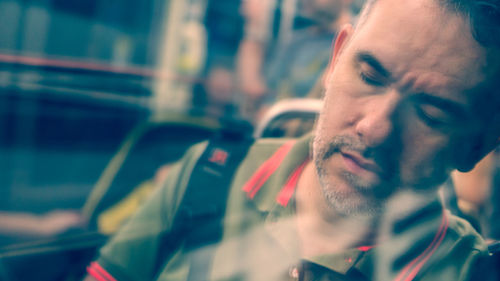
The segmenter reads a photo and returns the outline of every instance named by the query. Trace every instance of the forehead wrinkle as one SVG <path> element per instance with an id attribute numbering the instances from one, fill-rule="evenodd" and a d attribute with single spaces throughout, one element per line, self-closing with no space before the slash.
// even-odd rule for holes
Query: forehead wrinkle
<path id="1" fill-rule="evenodd" d="M 429 30 L 434 31 L 434 28 L 426 28 L 427 31 L 423 29 L 422 21 L 422 17 L 412 17 L 412 13 L 416 12 L 415 9 L 422 9 L 423 7 L 415 5 L 414 1 L 405 1 L 412 7 L 405 9 L 400 8 L 403 5 L 396 5 L 390 4 L 390 0 L 378 0 L 375 4 L 366 20 L 366 24 L 363 25 L 355 32 L 352 40 L 356 40 L 359 37 L 380 38 L 384 38 L 382 46 L 372 46 L 378 49 L 376 54 L 383 54 L 383 57 L 389 57 L 393 54 L 411 56 L 415 57 L 415 53 L 420 57 L 428 48 L 428 44 L 421 44 L 429 39 Z M 403 24 L 407 29 L 404 33 L 398 32 L 392 32 L 394 27 L 397 27 Z M 426 20 L 431 22 L 434 18 L 431 13 L 422 11 L 421 13 L 430 19 Z M 383 9 L 384 5 L 391 6 L 390 15 L 387 9 Z M 368 39 L 370 46 L 373 42 L 378 43 L 378 40 Z M 392 71 L 397 72 L 403 71 L 393 66 Z M 404 52 L 397 52 L 402 48 L 410 51 Z M 373 28 L 377 26 L 380 28 Z M 379 12 L 381 10 L 384 12 Z"/>
<path id="2" fill-rule="evenodd" d="M 413 32 L 409 32 L 404 39 L 405 48 L 408 61 L 413 63 L 408 66 L 417 69 L 432 69 L 441 72 L 447 76 L 453 76 L 457 68 L 471 68 L 470 61 L 480 61 L 480 55 L 476 52 L 470 52 L 470 50 L 478 50 L 479 45 L 477 45 L 470 32 L 463 32 L 469 28 L 464 20 L 460 17 L 447 11 L 442 10 L 435 12 L 433 17 L 428 19 L 429 22 L 433 22 L 433 24 L 424 24 L 419 26 L 420 30 Z M 439 16 L 439 13 L 444 13 L 445 16 Z"/>
<path id="3" fill-rule="evenodd" d="M 375 4 L 365 22 L 353 35 L 352 40 L 364 42 L 367 46 L 360 45 L 360 49 L 372 50 L 378 60 L 392 72 L 395 80 L 401 79 L 409 72 L 423 75 L 416 84 L 423 85 L 424 77 L 428 79 L 428 87 L 435 89 L 444 87 L 445 81 L 458 87 L 462 86 L 468 89 L 481 80 L 485 63 L 484 52 L 477 52 L 482 49 L 472 36 L 467 22 L 459 15 L 446 10 L 433 0 L 425 1 L 405 1 L 405 5 L 396 5 L 393 0 L 379 0 Z M 463 77 L 464 73 L 459 70 L 467 70 L 471 74 L 464 81 Z M 382 43 L 377 37 L 386 39 Z M 417 13 L 424 16 L 415 17 Z M 443 81 L 437 81 L 439 76 Z M 407 80 L 402 84 L 408 84 Z"/>
<path id="4" fill-rule="evenodd" d="M 417 74 L 413 72 L 408 72 L 403 78 L 401 82 L 402 88 L 409 92 L 416 93 L 441 94 L 443 94 L 443 89 L 451 90 L 449 86 L 453 83 L 448 77 L 444 77 L 441 73 L 437 72 L 428 72 L 420 74 Z"/>
<path id="5" fill-rule="evenodd" d="M 472 35 L 468 30 L 468 25 L 463 18 L 457 15 L 446 12 L 450 16 L 446 17 L 442 17 L 438 24 L 440 31 L 435 33 L 436 36 L 432 39 L 435 44 L 429 44 L 429 48 L 426 56 L 420 57 L 424 61 L 435 62 L 430 65 L 434 69 L 439 69 L 442 73 L 451 78 L 461 80 L 462 78 L 456 76 L 456 69 L 468 69 L 470 73 L 482 73 L 485 62 L 485 53 L 482 47 L 473 39 Z"/>

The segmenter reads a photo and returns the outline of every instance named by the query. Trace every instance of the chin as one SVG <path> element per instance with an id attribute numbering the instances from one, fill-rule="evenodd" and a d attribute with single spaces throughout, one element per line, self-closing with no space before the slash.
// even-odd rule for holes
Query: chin
<path id="1" fill-rule="evenodd" d="M 339 186 L 334 186 L 322 184 L 322 193 L 328 207 L 335 213 L 345 217 L 373 217 L 377 216 L 382 212 L 383 202 L 373 198 L 369 198 L 353 190 L 347 191 L 348 187 L 343 189 Z"/>

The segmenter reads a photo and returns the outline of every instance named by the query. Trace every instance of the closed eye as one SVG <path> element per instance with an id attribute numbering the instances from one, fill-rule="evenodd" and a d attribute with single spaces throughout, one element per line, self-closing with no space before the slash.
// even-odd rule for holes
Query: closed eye
<path id="1" fill-rule="evenodd" d="M 356 60 L 355 60 L 359 75 L 362 81 L 371 86 L 381 87 L 386 85 L 390 81 L 391 73 L 382 65 L 380 61 L 376 59 L 373 55 L 367 52 L 361 52 L 356 55 Z"/>
<path id="2" fill-rule="evenodd" d="M 423 93 L 415 96 L 414 105 L 417 116 L 426 124 L 431 127 L 436 128 L 452 127 L 453 126 L 461 125 L 465 119 L 466 115 L 466 111 L 456 102 Z"/>
<path id="3" fill-rule="evenodd" d="M 424 105 L 420 104 L 421 105 L 415 105 L 415 109 L 417 114 L 422 121 L 426 124 L 431 127 L 441 127 L 446 125 L 450 123 L 448 119 L 443 112 L 440 112 L 440 110 L 434 107 L 428 105 Z"/>
<path id="4" fill-rule="evenodd" d="M 385 85 L 385 79 L 384 79 L 372 71 L 365 70 L 367 71 L 360 70 L 359 75 L 362 81 L 363 81 L 367 84 L 372 86 L 381 87 Z"/>

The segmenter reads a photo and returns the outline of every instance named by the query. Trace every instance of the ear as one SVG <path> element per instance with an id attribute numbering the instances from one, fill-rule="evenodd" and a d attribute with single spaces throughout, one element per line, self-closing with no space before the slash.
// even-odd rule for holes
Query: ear
<path id="1" fill-rule="evenodd" d="M 333 46 L 333 52 L 326 72 L 323 78 L 323 85 L 325 89 L 330 84 L 334 68 L 338 57 L 345 46 L 349 38 L 353 32 L 353 27 L 349 24 L 347 24 L 342 27 L 337 36 Z"/>

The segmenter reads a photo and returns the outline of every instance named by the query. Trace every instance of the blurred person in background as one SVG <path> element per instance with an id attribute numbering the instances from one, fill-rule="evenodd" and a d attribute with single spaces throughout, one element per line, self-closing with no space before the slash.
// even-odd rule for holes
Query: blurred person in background
<path id="1" fill-rule="evenodd" d="M 234 94 L 236 90 L 234 73 L 235 67 L 235 58 L 237 51 L 237 47 L 241 39 L 243 30 L 243 19 L 239 12 L 241 0 L 208 0 L 205 15 L 204 24 L 207 34 L 206 59 L 202 73 L 203 82 L 194 87 L 193 100 L 193 104 L 195 108 L 204 110 L 213 115 L 222 116 L 226 115 L 230 116 L 236 114 L 237 108 Z"/>
<path id="2" fill-rule="evenodd" d="M 6 212 L 0 211 L 0 240 L 0 246 L 4 246 L 14 242 L 25 241 L 34 238 L 45 238 L 61 234 L 73 228 L 82 227 L 85 225 L 85 221 L 79 212 L 66 210 L 55 210 L 53 211 L 38 215 L 26 212 Z"/>
<path id="3" fill-rule="evenodd" d="M 500 73 L 500 7 L 496 1 L 448 0 L 373 0 L 365 7 L 356 27 L 344 26 L 338 33 L 331 61 L 324 80 L 326 90 L 323 107 L 314 134 L 297 140 L 263 139 L 252 145 L 231 182 L 222 228 L 222 241 L 216 244 L 191 248 L 185 237 L 203 238 L 207 233 L 197 232 L 204 219 L 193 225 L 191 232 L 169 237 L 184 226 L 174 218 L 190 178 L 198 178 L 196 165 L 202 154 L 209 155 L 213 165 L 222 164 L 228 159 L 223 151 L 204 150 L 207 143 L 194 147 L 185 157 L 183 162 L 172 167 L 164 185 L 101 251 L 97 261 L 90 265 L 88 280 L 331 280 L 486 280 L 490 271 L 477 271 L 483 258 L 488 258 L 487 244 L 469 223 L 444 210 L 438 196 L 438 189 L 454 169 L 467 173 L 500 143 L 500 96 L 497 77 Z M 209 206 L 221 194 L 212 194 L 200 202 Z M 212 182 L 204 182 L 201 188 L 210 190 Z M 166 241 L 175 243 L 166 248 L 159 247 Z M 188 214 L 197 214 L 195 204 Z"/>
<path id="4" fill-rule="evenodd" d="M 305 97 L 311 90 L 328 63 L 330 56 L 330 49 L 336 33 L 342 25 L 351 22 L 350 4 L 352 0 L 301 0 L 297 2 L 293 1 L 261 1 L 249 0 L 245 2 L 244 13 L 246 17 L 245 34 L 244 38 L 240 45 L 238 57 L 238 70 L 240 90 L 242 92 L 246 114 L 261 116 L 267 107 L 277 100 L 296 97 Z M 295 5 L 292 10 L 289 5 Z"/>

